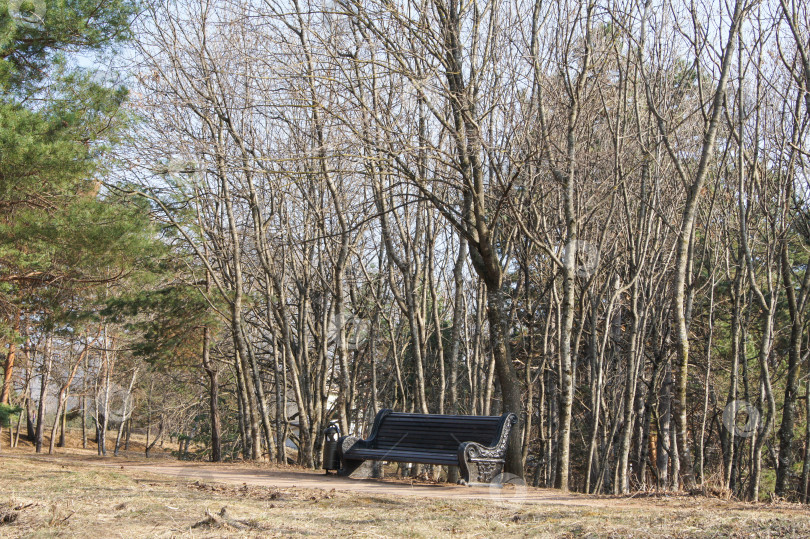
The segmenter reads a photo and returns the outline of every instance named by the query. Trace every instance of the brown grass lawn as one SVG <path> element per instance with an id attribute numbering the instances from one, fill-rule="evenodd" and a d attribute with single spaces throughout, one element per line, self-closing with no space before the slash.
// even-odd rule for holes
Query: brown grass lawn
<path id="1" fill-rule="evenodd" d="M 0 537 L 233 537 L 302 536 L 426 537 L 447 536 L 474 537 L 514 537 L 535 536 L 558 537 L 810 537 L 810 510 L 792 504 L 756 505 L 699 497 L 681 497 L 633 499 L 579 497 L 576 506 L 547 500 L 535 503 L 500 503 L 489 499 L 467 500 L 372 494 L 325 489 L 228 484 L 171 477 L 128 467 L 91 465 L 75 452 L 57 459 L 35 458 L 29 449 L 7 450 L 0 454 Z"/>

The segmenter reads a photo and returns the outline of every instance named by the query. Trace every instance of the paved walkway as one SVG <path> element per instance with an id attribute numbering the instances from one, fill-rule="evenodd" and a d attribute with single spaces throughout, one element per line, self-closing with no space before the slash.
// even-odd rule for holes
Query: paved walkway
<path id="1" fill-rule="evenodd" d="M 264 468 L 241 464 L 190 463 L 159 459 L 99 458 L 94 455 L 77 453 L 48 456 L 23 455 L 19 453 L 3 457 L 38 459 L 77 464 L 111 467 L 162 475 L 192 481 L 284 488 L 308 488 L 349 492 L 367 495 L 406 496 L 453 499 L 490 500 L 506 503 L 602 507 L 620 504 L 628 506 L 635 505 L 630 501 L 575 494 L 564 494 L 557 490 L 532 488 L 522 485 L 508 485 L 502 488 L 475 487 L 421 482 L 411 483 L 402 479 L 360 480 L 328 475 L 321 471 L 316 471 Z"/>
<path id="2" fill-rule="evenodd" d="M 344 491 L 368 495 L 407 496 L 461 499 L 494 499 L 499 501 L 517 503 L 536 503 L 593 506 L 605 505 L 604 501 L 592 497 L 573 495 L 564 495 L 556 490 L 531 488 L 521 485 L 508 485 L 503 488 L 469 487 L 456 485 L 420 483 L 410 484 L 401 480 L 359 480 L 303 471 L 272 470 L 233 468 L 201 464 L 185 465 L 164 464 L 152 465 L 134 464 L 129 467 L 142 471 L 192 480 L 284 488 L 294 487 Z"/>

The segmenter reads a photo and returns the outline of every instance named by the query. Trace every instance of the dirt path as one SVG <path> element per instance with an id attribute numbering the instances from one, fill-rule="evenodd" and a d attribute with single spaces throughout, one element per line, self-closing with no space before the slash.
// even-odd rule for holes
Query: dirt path
<path id="1" fill-rule="evenodd" d="M 273 469 L 245 464 L 210 464 L 180 462 L 176 461 L 123 458 L 100 458 L 90 454 L 73 453 L 56 456 L 11 455 L 5 454 L 1 457 L 14 458 L 39 459 L 63 463 L 110 467 L 161 475 L 189 481 L 284 488 L 309 488 L 341 491 L 373 496 L 405 496 L 462 500 L 488 500 L 510 503 L 597 507 L 614 506 L 618 503 L 628 508 L 637 505 L 628 500 L 573 494 L 564 494 L 556 490 L 507 485 L 503 488 L 472 487 L 421 482 L 412 483 L 397 479 L 375 480 L 359 480 L 327 475 L 322 472 L 293 469 Z"/>

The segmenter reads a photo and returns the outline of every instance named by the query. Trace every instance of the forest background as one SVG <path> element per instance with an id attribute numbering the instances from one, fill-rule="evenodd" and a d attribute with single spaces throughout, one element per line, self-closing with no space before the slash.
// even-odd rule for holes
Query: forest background
<path id="1" fill-rule="evenodd" d="M 179 458 L 269 460 L 318 467 L 324 427 L 335 421 L 344 433 L 361 433 L 382 407 L 424 413 L 519 414 L 519 426 L 512 436 L 507 469 L 532 484 L 588 492 L 715 487 L 747 500 L 773 496 L 807 502 L 810 467 L 808 296 L 810 292 L 810 213 L 807 169 L 810 110 L 810 13 L 802 0 L 673 1 L 379 0 L 146 0 L 0 1 L 0 326 L 4 372 L 0 404 L 0 447 L 27 437 L 39 452 L 65 442 L 65 430 L 81 429 L 82 444 L 117 454 L 134 431 L 147 433 L 147 454 L 158 442 L 179 442 Z"/>

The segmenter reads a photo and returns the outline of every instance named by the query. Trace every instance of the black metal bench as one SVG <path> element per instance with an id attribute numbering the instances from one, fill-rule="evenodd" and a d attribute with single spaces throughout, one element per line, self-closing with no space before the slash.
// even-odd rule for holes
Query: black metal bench
<path id="1" fill-rule="evenodd" d="M 503 471 L 509 435 L 512 427 L 517 421 L 515 414 L 508 413 L 500 416 L 477 416 L 418 414 L 394 412 L 388 408 L 377 413 L 369 438 L 364 440 L 354 436 L 343 436 L 339 441 L 341 464 L 340 475 L 366 478 L 371 476 L 371 465 L 372 461 L 403 462 L 438 465 L 459 466 L 462 482 L 469 484 L 488 484 Z"/>

